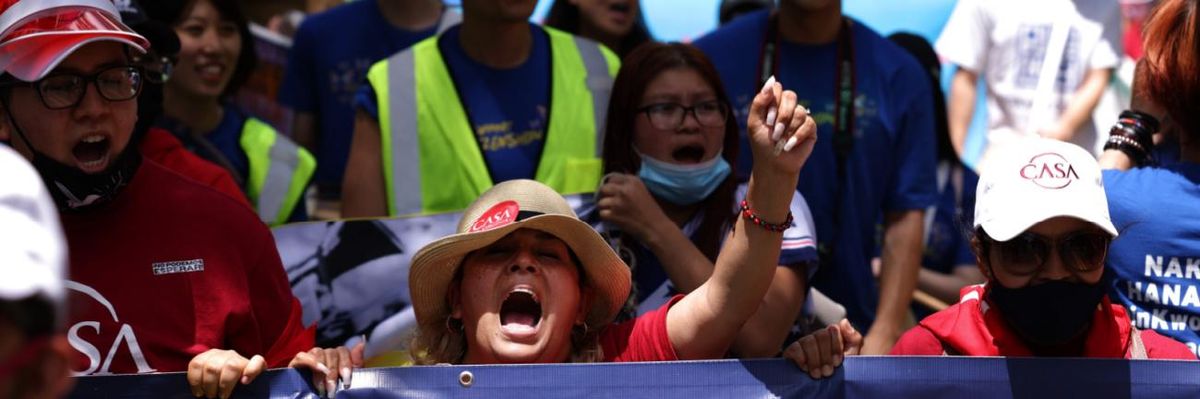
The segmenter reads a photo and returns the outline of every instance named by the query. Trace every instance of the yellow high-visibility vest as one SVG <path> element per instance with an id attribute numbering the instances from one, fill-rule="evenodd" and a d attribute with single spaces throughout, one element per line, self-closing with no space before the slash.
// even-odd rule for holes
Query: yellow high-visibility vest
<path id="1" fill-rule="evenodd" d="M 241 147 L 246 154 L 249 164 L 249 171 L 246 182 L 246 191 L 250 200 L 261 220 L 271 226 L 279 225 L 286 222 L 296 206 L 304 206 L 302 201 L 306 187 L 315 170 L 316 164 L 314 157 L 306 150 L 287 138 L 277 133 L 274 128 L 256 118 L 248 118 L 243 126 L 240 142 Z"/>
<path id="2" fill-rule="evenodd" d="M 437 213 L 462 210 L 494 184 L 455 86 L 437 44 L 436 35 L 373 65 L 366 75 L 376 94 L 381 138 L 382 163 L 389 216 Z M 549 28 L 544 28 L 549 38 L 551 57 L 551 89 L 549 115 L 544 146 L 534 178 L 563 194 L 593 192 L 597 187 L 602 169 L 599 155 L 611 85 L 619 66 L 617 55 L 595 42 Z"/>

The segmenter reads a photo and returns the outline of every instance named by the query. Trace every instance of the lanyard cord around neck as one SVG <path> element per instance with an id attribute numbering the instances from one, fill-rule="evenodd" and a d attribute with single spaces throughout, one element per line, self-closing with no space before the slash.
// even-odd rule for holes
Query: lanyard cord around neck
<path id="1" fill-rule="evenodd" d="M 837 236 L 840 220 L 846 174 L 846 162 L 854 146 L 853 124 L 855 112 L 854 91 L 855 84 L 854 53 L 851 27 L 848 19 L 843 17 L 837 39 L 837 51 L 835 60 L 835 78 L 834 111 L 835 117 L 833 143 L 835 152 L 838 180 L 835 186 L 835 194 L 833 204 L 833 236 L 822 239 L 818 246 L 821 264 L 832 265 L 833 244 Z M 762 42 L 758 81 L 754 87 L 761 87 L 778 69 L 780 58 L 779 16 L 777 12 L 768 16 L 768 26 Z"/>

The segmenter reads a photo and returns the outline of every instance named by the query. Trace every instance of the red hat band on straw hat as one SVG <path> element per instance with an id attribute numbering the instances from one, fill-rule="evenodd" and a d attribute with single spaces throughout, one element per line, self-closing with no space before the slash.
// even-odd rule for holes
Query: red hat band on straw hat
<path id="1" fill-rule="evenodd" d="M 115 5 L 109 0 L 0 0 L 0 72 L 8 73 L 24 81 L 34 81 L 42 78 L 75 50 L 89 43 L 100 41 L 113 41 L 128 45 L 144 53 L 149 46 L 147 40 L 122 23 Z"/>

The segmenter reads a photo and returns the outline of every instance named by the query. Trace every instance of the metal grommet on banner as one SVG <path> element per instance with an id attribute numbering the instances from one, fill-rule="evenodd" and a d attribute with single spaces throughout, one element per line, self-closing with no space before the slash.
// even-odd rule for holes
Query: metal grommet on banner
<path id="1" fill-rule="evenodd" d="M 460 373 L 459 378 L 459 382 L 461 386 L 465 388 L 469 388 L 473 384 L 474 380 L 473 374 L 469 371 L 464 370 Z"/>

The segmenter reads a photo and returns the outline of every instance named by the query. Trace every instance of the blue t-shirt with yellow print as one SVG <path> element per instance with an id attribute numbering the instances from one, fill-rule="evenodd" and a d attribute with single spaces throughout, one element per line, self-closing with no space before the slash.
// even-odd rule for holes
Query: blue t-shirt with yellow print
<path id="1" fill-rule="evenodd" d="M 525 62 L 513 68 L 495 69 L 477 62 L 467 56 L 459 42 L 459 27 L 450 28 L 438 38 L 438 46 L 452 78 L 459 98 L 463 105 L 492 179 L 495 183 L 516 179 L 534 179 L 547 131 L 551 71 L 549 37 L 540 27 L 530 24 L 533 40 L 531 52 Z M 378 120 L 378 107 L 374 89 L 368 84 L 361 88 L 356 100 L 356 105 Z"/>

